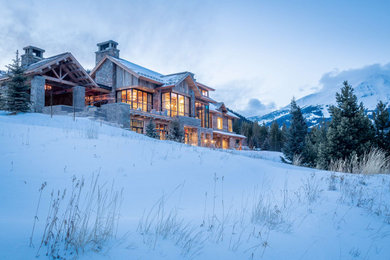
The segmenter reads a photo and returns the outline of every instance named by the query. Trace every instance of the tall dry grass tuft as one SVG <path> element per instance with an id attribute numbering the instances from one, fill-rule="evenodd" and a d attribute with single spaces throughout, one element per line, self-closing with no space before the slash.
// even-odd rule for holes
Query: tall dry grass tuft
<path id="1" fill-rule="evenodd" d="M 351 156 L 350 158 L 331 161 L 329 165 L 329 169 L 330 171 L 350 173 L 373 174 L 382 174 L 386 173 L 386 174 L 390 173 L 390 157 L 387 157 L 385 151 L 378 148 L 374 148 L 359 158 L 355 155 Z"/>
<path id="2" fill-rule="evenodd" d="M 301 166 L 302 164 L 303 158 L 301 154 L 295 154 L 293 157 L 292 164 L 296 166 Z"/>
<path id="3" fill-rule="evenodd" d="M 90 184 L 86 187 L 84 179 L 73 178 L 70 193 L 66 189 L 51 192 L 51 196 L 49 208 L 46 219 L 45 225 L 37 255 L 45 248 L 45 255 L 55 259 L 66 259 L 70 257 L 74 257 L 88 250 L 98 252 L 102 250 L 106 242 L 115 237 L 117 230 L 117 225 L 120 214 L 120 206 L 122 198 L 122 191 L 116 191 L 113 184 L 109 187 L 105 184 L 99 184 L 99 174 L 92 177 Z"/>

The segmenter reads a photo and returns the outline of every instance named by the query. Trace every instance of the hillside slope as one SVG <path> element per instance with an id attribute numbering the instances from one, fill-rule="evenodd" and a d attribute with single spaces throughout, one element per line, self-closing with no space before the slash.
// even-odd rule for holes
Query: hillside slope
<path id="1" fill-rule="evenodd" d="M 154 140 L 138 134 L 82 118 L 77 118 L 75 122 L 68 116 L 50 116 L 39 114 L 23 114 L 9 117 L 2 112 L 0 121 L 0 259 L 34 259 L 38 251 L 48 212 L 51 192 L 64 189 L 71 192 L 72 178 L 85 178 L 86 183 L 99 173 L 100 182 L 123 190 L 121 209 L 116 238 L 107 241 L 94 251 L 79 252 L 80 259 L 315 259 L 390 259 L 390 176 L 381 175 L 369 176 L 339 174 L 288 165 L 279 162 L 279 153 L 213 150 L 165 141 Z M 48 185 L 43 189 L 32 241 L 35 248 L 28 246 L 39 196 L 39 189 L 45 181 Z M 44 246 L 39 252 L 39 259 L 46 259 Z M 149 224 L 150 229 L 140 228 L 140 223 Z M 74 253 L 66 256 L 71 259 Z"/>

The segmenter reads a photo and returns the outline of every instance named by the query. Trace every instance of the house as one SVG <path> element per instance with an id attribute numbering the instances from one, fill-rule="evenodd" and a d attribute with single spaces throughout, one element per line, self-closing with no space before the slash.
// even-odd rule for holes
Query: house
<path id="1" fill-rule="evenodd" d="M 229 111 L 223 103 L 219 103 L 212 99 L 209 94 L 216 90 L 195 80 L 194 74 L 188 71 L 165 75 L 146 68 L 119 57 L 118 43 L 111 40 L 97 44 L 98 48 L 96 52 L 96 65 L 90 74 L 98 86 L 111 90 L 110 94 L 103 98 L 97 92 L 86 95 L 87 105 L 98 105 L 114 103 L 121 103 L 127 107 L 123 110 L 128 110 L 130 115 L 130 129 L 139 133 L 145 133 L 146 125 L 150 120 L 154 120 L 161 139 L 166 139 L 170 122 L 175 119 L 179 121 L 185 133 L 185 143 L 193 145 L 222 148 L 241 149 L 242 140 L 246 137 L 233 132 L 233 120 L 239 118 Z"/>
<path id="2" fill-rule="evenodd" d="M 167 138 L 170 125 L 173 120 L 178 120 L 185 134 L 185 143 L 191 145 L 229 149 L 241 149 L 243 140 L 247 137 L 233 132 L 233 120 L 239 118 L 232 113 L 228 111 L 225 105 L 210 98 L 210 94 L 214 89 L 197 81 L 192 73 L 188 71 L 165 75 L 143 67 L 119 57 L 118 43 L 111 40 L 97 44 L 98 49 L 95 53 L 96 57 L 96 67 L 88 74 L 71 53 L 67 52 L 50 57 L 44 58 L 43 54 L 45 50 L 32 46 L 23 47 L 25 53 L 20 57 L 30 86 L 31 110 L 35 112 L 57 114 L 70 114 L 92 117 L 118 124 L 123 127 L 139 133 L 145 133 L 147 123 L 152 119 L 155 123 L 157 132 L 162 140 Z M 0 85 L 4 85 L 8 79 L 2 72 L 0 78 Z"/>
<path id="3" fill-rule="evenodd" d="M 109 90 L 99 87 L 84 69 L 72 54 L 68 52 L 46 58 L 42 57 L 45 50 L 32 46 L 28 46 L 22 49 L 26 52 L 21 55 L 21 63 L 25 70 L 25 74 L 27 77 L 27 82 L 30 86 L 31 111 L 36 112 L 52 112 L 57 114 L 83 110 L 85 106 L 85 95 L 100 95 L 105 93 L 109 93 Z M 4 73 L 0 78 L 0 84 L 4 84 L 8 79 Z"/>

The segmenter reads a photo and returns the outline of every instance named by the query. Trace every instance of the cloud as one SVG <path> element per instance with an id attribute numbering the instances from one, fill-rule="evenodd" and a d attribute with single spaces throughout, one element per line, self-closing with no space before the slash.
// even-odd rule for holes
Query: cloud
<path id="1" fill-rule="evenodd" d="M 330 72 L 324 74 L 321 78 L 319 82 L 320 86 L 322 87 L 320 91 L 330 91 L 339 90 L 343 82 L 347 80 L 350 84 L 354 87 L 362 82 L 379 75 L 383 75 L 390 76 L 390 63 L 384 65 L 376 64 L 365 66 L 361 68 L 352 69 L 340 71 L 341 70 L 334 70 Z"/>
<path id="2" fill-rule="evenodd" d="M 276 109 L 276 106 L 274 102 L 273 102 L 266 104 L 265 104 L 258 99 L 256 98 L 251 98 L 248 102 L 244 110 L 239 110 L 240 113 L 245 116 L 255 116 L 263 115 L 267 113 L 272 111 L 272 110 Z"/>

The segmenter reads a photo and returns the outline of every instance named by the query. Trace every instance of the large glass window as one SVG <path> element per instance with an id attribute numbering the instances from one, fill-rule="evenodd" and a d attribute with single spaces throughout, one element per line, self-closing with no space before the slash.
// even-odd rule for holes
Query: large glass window
<path id="1" fill-rule="evenodd" d="M 190 98 L 182 95 L 170 92 L 168 92 L 162 94 L 162 103 L 161 101 L 162 108 L 161 106 L 162 111 L 167 111 L 168 116 L 174 117 L 178 115 L 181 116 L 190 116 Z"/>
<path id="2" fill-rule="evenodd" d="M 232 119 L 228 119 L 228 130 L 229 132 L 233 132 L 233 124 Z"/>
<path id="3" fill-rule="evenodd" d="M 159 135 L 160 139 L 161 140 L 166 140 L 168 135 L 168 126 L 164 124 L 161 124 L 157 123 L 156 126 L 156 130 Z"/>
<path id="4" fill-rule="evenodd" d="M 217 120 L 217 128 L 219 129 L 223 129 L 223 119 L 220 117 L 218 117 Z"/>
<path id="5" fill-rule="evenodd" d="M 147 92 L 135 89 L 130 89 L 126 90 L 122 90 L 117 92 L 117 102 L 120 102 L 130 104 L 131 109 L 139 109 L 146 112 L 150 112 L 152 108 L 152 94 Z"/>
<path id="6" fill-rule="evenodd" d="M 131 119 L 130 124 L 130 128 L 131 130 L 142 134 L 143 132 L 144 125 L 144 121 L 141 120 Z"/>
<path id="7" fill-rule="evenodd" d="M 209 105 L 199 102 L 195 102 L 196 115 L 196 119 L 197 118 L 201 120 L 201 127 L 209 128 Z"/>

